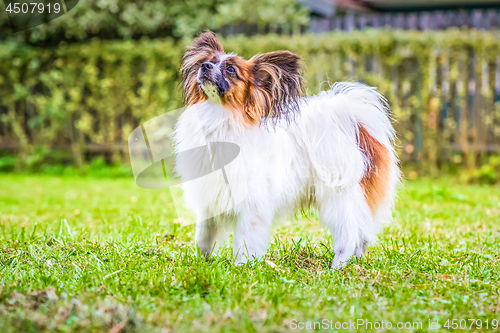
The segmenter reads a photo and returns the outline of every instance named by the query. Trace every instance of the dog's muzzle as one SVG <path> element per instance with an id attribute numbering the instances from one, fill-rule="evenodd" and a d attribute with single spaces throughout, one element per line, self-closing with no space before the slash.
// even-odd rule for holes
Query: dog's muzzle
<path id="1" fill-rule="evenodd" d="M 199 85 L 202 90 L 207 96 L 211 98 L 216 97 L 223 97 L 225 92 L 228 87 L 227 83 L 224 79 L 220 69 L 217 65 L 210 62 L 203 62 L 199 70 L 197 80 Z"/>

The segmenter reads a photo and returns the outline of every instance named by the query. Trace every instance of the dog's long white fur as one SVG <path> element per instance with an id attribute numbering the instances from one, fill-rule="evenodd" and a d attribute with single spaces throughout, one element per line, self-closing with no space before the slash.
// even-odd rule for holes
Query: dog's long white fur
<path id="1" fill-rule="evenodd" d="M 182 183 L 187 206 L 195 212 L 198 217 L 195 241 L 206 256 L 226 241 L 229 233 L 234 230 L 233 253 L 238 264 L 264 254 L 268 245 L 272 221 L 294 214 L 301 208 L 317 210 L 321 223 L 334 235 L 334 267 L 338 267 L 354 255 L 361 256 L 369 243 L 373 242 L 382 225 L 391 219 L 396 187 L 400 177 L 393 145 L 395 134 L 388 115 L 388 107 L 383 97 L 374 89 L 358 83 L 336 83 L 330 90 L 300 100 L 300 113 L 291 124 L 278 124 L 274 129 L 263 126 L 246 127 L 232 119 L 231 112 L 215 101 L 209 100 L 189 108 L 181 116 L 176 126 L 175 139 L 177 152 L 204 145 L 208 142 L 233 142 L 241 148 L 240 156 L 224 168 L 230 183 L 230 190 L 220 178 L 204 177 L 196 181 Z M 360 183 L 368 163 L 357 143 L 357 132 L 360 124 L 390 152 L 390 183 L 387 195 L 374 216 L 367 203 Z M 235 206 L 232 197 L 245 198 Z M 182 179 L 183 170 L 176 170 Z"/>

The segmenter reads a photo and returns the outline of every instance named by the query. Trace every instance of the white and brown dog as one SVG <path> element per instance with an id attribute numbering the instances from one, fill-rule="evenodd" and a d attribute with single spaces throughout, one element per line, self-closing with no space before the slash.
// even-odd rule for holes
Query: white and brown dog
<path id="1" fill-rule="evenodd" d="M 187 204 L 198 216 L 195 240 L 202 253 L 208 256 L 226 240 L 229 232 L 234 231 L 233 254 L 238 264 L 264 254 L 268 245 L 273 220 L 295 214 L 300 209 L 317 211 L 320 221 L 334 236 L 334 268 L 346 262 L 354 255 L 361 257 L 384 223 L 390 220 L 400 173 L 393 147 L 394 131 L 388 116 L 388 107 L 384 98 L 372 88 L 358 83 L 337 83 L 329 90 L 312 97 L 302 97 L 303 83 L 300 57 L 285 50 L 256 55 L 248 61 L 232 53 L 226 54 L 213 32 L 207 31 L 199 36 L 187 49 L 182 60 L 183 87 L 186 109 L 179 119 L 175 132 L 176 151 L 182 151 L 211 142 L 229 142 L 238 145 L 241 149 L 239 158 L 225 169 L 224 177 L 230 179 L 230 192 L 224 182 L 214 182 L 209 178 L 183 184 L 184 196 Z M 245 197 L 236 204 L 231 204 L 231 197 Z M 192 129 L 201 126 L 204 135 L 195 134 Z M 177 166 L 177 173 L 183 178 L 183 170 Z"/>

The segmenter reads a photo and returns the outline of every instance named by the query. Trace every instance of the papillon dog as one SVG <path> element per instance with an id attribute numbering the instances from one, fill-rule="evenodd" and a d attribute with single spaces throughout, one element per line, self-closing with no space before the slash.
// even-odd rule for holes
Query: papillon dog
<path id="1" fill-rule="evenodd" d="M 202 254 L 208 256 L 227 240 L 230 232 L 234 232 L 233 253 L 236 263 L 242 263 L 265 254 L 269 241 L 273 221 L 295 214 L 301 209 L 315 211 L 322 225 L 332 233 L 334 238 L 333 268 L 338 268 L 354 256 L 362 257 L 368 245 L 376 240 L 376 234 L 386 222 L 390 221 L 400 175 L 394 144 L 395 133 L 390 121 L 388 103 L 375 89 L 359 83 L 336 83 L 328 90 L 311 97 L 304 97 L 303 68 L 300 56 L 287 51 L 278 51 L 255 55 L 249 61 L 232 53 L 226 53 L 213 32 L 205 31 L 187 48 L 182 60 L 182 84 L 186 109 L 177 122 L 174 137 L 176 153 L 212 143 L 227 142 L 239 146 L 238 157 L 223 169 L 223 176 L 205 177 L 194 180 L 177 164 L 177 172 L 183 181 L 182 185 L 186 204 L 197 216 L 195 240 Z M 209 156 L 199 157 L 213 159 L 214 151 L 208 149 Z"/>

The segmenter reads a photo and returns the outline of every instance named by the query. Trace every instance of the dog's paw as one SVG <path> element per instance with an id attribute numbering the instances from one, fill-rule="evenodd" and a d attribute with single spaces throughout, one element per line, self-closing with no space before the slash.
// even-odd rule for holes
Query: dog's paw
<path id="1" fill-rule="evenodd" d="M 367 251 L 368 243 L 366 242 L 364 242 L 356 248 L 355 255 L 357 258 L 361 260 L 366 252 Z"/>
<path id="2" fill-rule="evenodd" d="M 353 260 L 354 256 L 350 256 L 347 258 L 339 256 L 336 255 L 333 260 L 332 265 L 332 270 L 340 270 L 340 269 L 345 267 L 346 266 Z"/>
<path id="3" fill-rule="evenodd" d="M 244 256 L 239 256 L 235 259 L 234 264 L 239 266 L 244 265 L 248 262 L 248 259 Z"/>
<path id="4" fill-rule="evenodd" d="M 334 260 L 332 264 L 332 270 L 335 271 L 339 270 L 346 266 L 348 263 L 348 261 L 341 261 L 337 262 Z"/>

